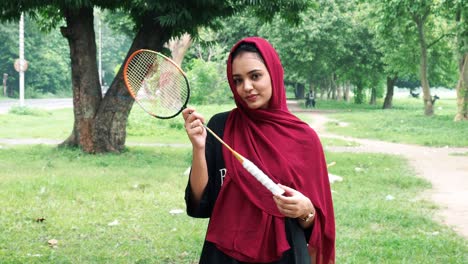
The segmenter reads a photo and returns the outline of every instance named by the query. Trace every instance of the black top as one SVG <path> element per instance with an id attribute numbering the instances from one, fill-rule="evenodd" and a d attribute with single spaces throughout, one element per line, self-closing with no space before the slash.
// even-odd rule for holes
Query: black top
<path id="1" fill-rule="evenodd" d="M 186 188 L 185 197 L 188 215 L 197 218 L 207 218 L 211 216 L 216 200 L 222 185 L 226 170 L 222 152 L 222 144 L 209 133 L 206 140 L 206 149 L 205 153 L 207 164 L 209 179 L 199 204 L 193 204 L 191 197 L 191 188 L 189 183 Z M 288 241 L 291 248 L 285 252 L 280 260 L 272 263 L 279 264 L 310 264 L 311 262 L 307 249 L 307 242 L 310 236 L 310 230 L 303 230 L 298 223 L 296 219 L 285 218 L 285 228 Z M 225 254 L 217 248 L 215 244 L 205 240 L 202 251 L 199 264 L 235 264 L 242 263 Z M 209 122 L 208 127 L 222 139 L 225 125 L 229 112 L 225 112 L 214 115 Z"/>

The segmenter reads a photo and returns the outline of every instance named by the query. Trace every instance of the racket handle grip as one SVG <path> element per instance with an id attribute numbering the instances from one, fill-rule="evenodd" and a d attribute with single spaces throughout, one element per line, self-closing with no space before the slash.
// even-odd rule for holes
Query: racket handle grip
<path id="1" fill-rule="evenodd" d="M 243 162 L 242 164 L 245 169 L 249 172 L 264 186 L 271 192 L 275 195 L 282 195 L 285 191 L 282 189 L 276 184 L 263 172 L 254 164 L 250 161 L 244 158 Z"/>

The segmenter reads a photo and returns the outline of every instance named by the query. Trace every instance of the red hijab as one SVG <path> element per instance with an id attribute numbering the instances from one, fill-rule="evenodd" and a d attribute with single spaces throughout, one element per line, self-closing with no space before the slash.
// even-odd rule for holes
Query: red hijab
<path id="1" fill-rule="evenodd" d="M 274 49 L 265 39 L 251 36 L 240 41 L 232 48 L 227 65 L 227 76 L 237 107 L 230 112 L 226 123 L 223 139 L 239 153 L 254 163 L 274 181 L 293 188 L 310 198 L 316 209 L 316 214 L 310 239 L 308 243 L 313 263 L 334 263 L 335 251 L 335 231 L 333 205 L 325 160 L 322 147 L 317 135 L 308 125 L 289 112 L 287 108 L 282 66 L 278 55 Z M 227 149 L 222 149 L 227 171 L 223 184 L 211 216 L 206 239 L 214 244 L 226 254 L 244 262 L 272 262 L 280 259 L 284 252 L 290 248 L 285 231 L 284 216 L 280 214 L 270 192 L 245 170 Z M 237 93 L 232 77 L 232 52 L 243 42 L 253 43 L 260 52 L 271 77 L 272 93 L 268 109 L 249 109 Z"/>

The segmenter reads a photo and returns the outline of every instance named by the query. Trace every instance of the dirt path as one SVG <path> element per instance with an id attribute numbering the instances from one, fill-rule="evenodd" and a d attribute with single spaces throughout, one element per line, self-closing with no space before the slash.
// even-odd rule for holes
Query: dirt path
<path id="1" fill-rule="evenodd" d="M 437 220 L 451 227 L 457 232 L 468 239 L 468 156 L 456 156 L 456 153 L 468 153 L 468 148 L 450 148 L 446 147 L 440 148 L 385 142 L 376 140 L 362 139 L 340 136 L 325 132 L 325 124 L 331 120 L 327 117 L 326 113 L 318 111 L 311 111 L 312 119 L 311 125 L 317 132 L 321 138 L 336 138 L 348 141 L 353 141 L 361 144 L 356 147 L 328 147 L 324 146 L 327 151 L 342 152 L 351 152 L 382 153 L 402 156 L 406 158 L 419 176 L 426 179 L 431 182 L 433 188 L 426 193 L 440 208 Z M 291 111 L 301 111 L 292 101 L 289 105 Z"/>

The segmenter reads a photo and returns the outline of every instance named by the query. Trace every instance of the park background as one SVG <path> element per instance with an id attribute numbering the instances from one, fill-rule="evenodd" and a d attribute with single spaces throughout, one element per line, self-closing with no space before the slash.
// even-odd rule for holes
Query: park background
<path id="1" fill-rule="evenodd" d="M 328 130 L 345 135 L 438 147 L 467 147 L 468 141 L 466 90 L 467 30 L 466 1 L 267 1 L 237 1 L 221 3 L 214 1 L 122 1 L 57 1 L 51 2 L 23 1 L 21 7 L 8 0 L 1 6 L 0 72 L 8 74 L 2 101 L 18 100 L 18 75 L 13 66 L 18 56 L 18 19 L 23 11 L 25 22 L 25 54 L 29 66 L 25 74 L 25 98 L 73 98 L 73 109 L 45 110 L 19 106 L 0 116 L 0 139 L 51 139 L 57 145 L 43 144 L 27 146 L 0 144 L 1 212 L 0 259 L 6 263 L 196 263 L 204 237 L 207 219 L 190 219 L 184 212 L 183 193 L 187 179 L 184 173 L 190 164 L 190 150 L 180 118 L 164 121 L 152 119 L 133 107 L 121 79 L 121 66 L 128 54 L 139 48 L 151 48 L 172 56 L 187 73 L 193 90 L 190 104 L 196 105 L 208 116 L 233 107 L 225 75 L 225 60 L 230 47 L 241 37 L 256 35 L 267 38 L 279 52 L 284 67 L 288 98 L 302 102 L 309 89 L 316 95 L 316 108 L 332 116 L 335 121 L 326 126 Z M 337 218 L 337 263 L 467 263 L 467 240 L 436 218 L 440 207 L 423 194 L 432 184 L 417 176 L 404 158 L 389 155 L 337 153 L 327 152 L 327 161 L 336 163 L 329 170 L 345 180 L 332 184 Z M 324 146 L 348 146 L 356 143 L 334 139 L 323 139 Z M 315 117 L 302 112 L 297 115 L 308 123 Z M 467 156 L 467 152 L 460 152 L 455 155 Z"/>

